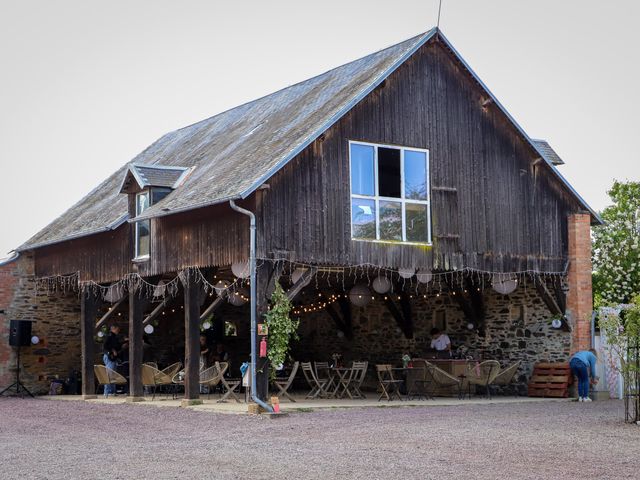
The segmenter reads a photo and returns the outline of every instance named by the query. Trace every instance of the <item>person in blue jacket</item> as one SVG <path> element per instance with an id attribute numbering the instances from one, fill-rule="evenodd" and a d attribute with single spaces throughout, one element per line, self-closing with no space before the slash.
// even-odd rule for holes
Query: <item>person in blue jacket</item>
<path id="1" fill-rule="evenodd" d="M 596 374 L 597 353 L 595 349 L 577 351 L 571 358 L 569 364 L 572 374 L 576 376 L 578 380 L 578 401 L 583 402 L 589 402 L 592 400 L 589 396 L 590 384 L 595 385 L 598 381 Z"/>

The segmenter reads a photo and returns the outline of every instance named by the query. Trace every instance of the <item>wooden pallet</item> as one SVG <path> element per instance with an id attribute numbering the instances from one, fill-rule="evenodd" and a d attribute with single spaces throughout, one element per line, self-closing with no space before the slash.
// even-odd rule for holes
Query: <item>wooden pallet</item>
<path id="1" fill-rule="evenodd" d="M 536 364 L 528 386 L 528 396 L 535 397 L 549 397 L 564 398 L 568 397 L 568 389 L 571 382 L 571 373 L 568 363 L 539 363 Z"/>

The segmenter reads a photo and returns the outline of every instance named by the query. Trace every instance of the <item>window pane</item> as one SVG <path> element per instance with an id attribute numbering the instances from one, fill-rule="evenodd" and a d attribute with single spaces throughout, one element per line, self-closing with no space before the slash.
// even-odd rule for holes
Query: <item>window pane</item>
<path id="1" fill-rule="evenodd" d="M 386 197 L 401 198 L 401 193 L 400 157 L 400 150 L 388 148 L 378 147 L 378 168 L 379 196 Z"/>
<path id="2" fill-rule="evenodd" d="M 374 187 L 374 147 L 365 145 L 352 144 L 350 157 L 351 159 L 351 190 L 353 194 L 365 195 L 369 195 L 373 196 L 375 192 Z"/>
<path id="3" fill-rule="evenodd" d="M 380 211 L 379 215 L 380 227 L 380 240 L 402 240 L 402 207 L 400 202 L 379 201 L 379 205 Z"/>
<path id="4" fill-rule="evenodd" d="M 406 203 L 406 241 L 415 242 L 428 243 L 428 205 L 418 204 Z"/>
<path id="5" fill-rule="evenodd" d="M 144 193 L 142 194 L 138 194 L 136 198 L 137 199 L 136 206 L 136 215 L 140 215 L 142 213 L 148 208 L 149 204 L 149 200 L 148 193 Z"/>
<path id="6" fill-rule="evenodd" d="M 375 204 L 374 200 L 352 198 L 352 234 L 353 238 L 376 239 L 375 208 Z"/>
<path id="7" fill-rule="evenodd" d="M 151 190 L 152 196 L 152 204 L 156 204 L 157 203 L 167 196 L 172 190 L 168 188 L 154 188 Z"/>
<path id="8" fill-rule="evenodd" d="M 427 200 L 427 181 L 426 158 L 426 153 L 417 151 L 405 150 L 404 159 L 404 171 L 405 193 L 405 198 L 423 200 Z"/>
<path id="9" fill-rule="evenodd" d="M 150 220 L 145 220 L 136 223 L 136 257 L 140 257 L 144 256 L 149 255 L 150 251 Z"/>

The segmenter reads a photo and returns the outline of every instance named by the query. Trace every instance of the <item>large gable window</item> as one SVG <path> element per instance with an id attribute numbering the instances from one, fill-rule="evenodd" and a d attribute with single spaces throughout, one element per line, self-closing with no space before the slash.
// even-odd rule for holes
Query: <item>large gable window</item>
<path id="1" fill-rule="evenodd" d="M 379 241 L 390 241 L 425 244 L 431 244 L 429 181 L 429 159 L 427 150 L 412 148 L 349 142 L 351 184 L 351 231 L 353 239 Z"/>
<path id="2" fill-rule="evenodd" d="M 149 257 L 150 253 L 150 219 L 137 221 L 135 224 L 135 258 L 138 259 Z M 143 192 L 136 194 L 136 204 L 135 209 L 136 217 L 140 215 L 150 206 L 148 190 Z"/>

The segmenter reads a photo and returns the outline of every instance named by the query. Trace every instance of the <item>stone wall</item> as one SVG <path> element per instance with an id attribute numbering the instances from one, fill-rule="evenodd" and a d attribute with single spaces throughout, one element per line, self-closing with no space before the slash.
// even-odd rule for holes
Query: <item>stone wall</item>
<path id="1" fill-rule="evenodd" d="M 399 364 L 404 352 L 416 357 L 422 357 L 430 346 L 430 331 L 433 326 L 444 324 L 446 331 L 451 338 L 454 350 L 461 347 L 476 358 L 500 360 L 504 367 L 520 359 L 522 363 L 517 375 L 519 389 L 523 391 L 535 363 L 542 361 L 567 361 L 571 345 L 571 334 L 551 327 L 551 314 L 532 285 L 520 285 L 516 291 L 507 296 L 501 295 L 489 288 L 483 292 L 486 311 L 486 336 L 481 336 L 475 331 L 469 331 L 463 314 L 457 303 L 445 294 L 430 293 L 426 299 L 421 296 L 412 300 L 412 308 L 414 319 L 414 339 L 406 339 L 382 301 L 372 301 L 365 307 L 352 307 L 353 321 L 353 339 L 349 340 L 342 334 L 328 315 L 321 311 L 302 316 L 299 331 L 300 341 L 294 344 L 293 357 L 300 360 L 331 360 L 331 353 L 341 353 L 345 361 L 358 360 L 367 360 L 371 363 L 388 363 Z M 371 367 L 368 375 L 374 376 Z"/>
<path id="2" fill-rule="evenodd" d="M 40 340 L 39 344 L 21 348 L 21 380 L 34 394 L 47 392 L 52 378 L 66 379 L 71 370 L 80 370 L 79 300 L 77 292 L 70 293 L 37 291 L 34 279 L 34 265 L 32 256 L 23 254 L 15 260 L 0 267 L 0 310 L 4 310 L 4 314 L 0 315 L 0 386 L 13 383 L 15 373 L 15 348 L 9 346 L 9 320 L 14 319 L 33 320 L 32 335 L 38 336 Z"/>

